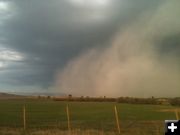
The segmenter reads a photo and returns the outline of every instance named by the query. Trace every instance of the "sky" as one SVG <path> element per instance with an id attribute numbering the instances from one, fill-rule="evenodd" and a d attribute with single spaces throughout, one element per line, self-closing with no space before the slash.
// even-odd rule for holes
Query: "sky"
<path id="1" fill-rule="evenodd" d="M 79 96 L 126 96 L 149 97 L 153 96 L 162 97 L 174 97 L 180 95 L 180 19 L 179 0 L 97 0 L 32 0 L 28 1 L 20 0 L 0 0 L 0 91 L 5 92 L 21 92 L 25 93 L 48 92 L 64 93 Z"/>

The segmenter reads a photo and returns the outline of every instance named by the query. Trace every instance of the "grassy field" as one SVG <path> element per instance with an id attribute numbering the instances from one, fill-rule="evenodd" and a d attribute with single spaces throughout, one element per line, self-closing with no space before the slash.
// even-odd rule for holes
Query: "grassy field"
<path id="1" fill-rule="evenodd" d="M 94 130 L 100 131 L 108 133 L 109 132 L 116 132 L 116 125 L 114 113 L 114 105 L 117 105 L 118 113 L 120 121 L 120 125 L 122 133 L 127 134 L 136 132 L 140 134 L 159 134 L 163 133 L 164 127 L 164 119 L 176 119 L 174 112 L 162 111 L 165 110 L 175 109 L 171 106 L 155 105 L 134 105 L 128 104 L 110 103 L 102 102 L 104 103 L 96 102 L 60 102 L 49 100 L 0 100 L 0 125 L 1 131 L 0 133 L 8 128 L 19 130 L 23 127 L 23 116 L 22 109 L 25 104 L 26 110 L 26 120 L 27 130 L 40 130 L 38 131 L 45 130 L 55 130 L 54 133 L 58 130 L 63 131 L 67 131 L 67 122 L 66 107 L 68 103 L 70 114 L 70 122 L 72 130 L 83 130 L 84 132 Z"/>

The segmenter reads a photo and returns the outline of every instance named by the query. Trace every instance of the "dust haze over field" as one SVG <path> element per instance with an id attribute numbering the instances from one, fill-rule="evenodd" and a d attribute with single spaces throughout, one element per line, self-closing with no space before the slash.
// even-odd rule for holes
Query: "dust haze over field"
<path id="1" fill-rule="evenodd" d="M 136 96 L 140 97 L 161 96 L 180 96 L 180 38 L 180 21 L 179 17 L 180 11 L 179 7 L 180 3 L 179 0 L 84 0 L 58 0 L 49 2 L 49 0 L 33 0 L 29 1 L 19 0 L 0 0 L 0 92 L 9 93 L 7 92 L 20 93 L 53 93 L 61 95 L 70 94 L 81 96 Z"/>
<path id="2" fill-rule="evenodd" d="M 118 30 L 107 44 L 102 47 L 94 47 L 82 53 L 78 56 L 72 59 L 63 69 L 59 70 L 56 77 L 55 86 L 57 90 L 75 95 L 106 96 L 138 96 L 142 97 L 159 96 L 176 96 L 180 95 L 180 75 L 179 50 L 161 52 L 160 45 L 163 46 L 164 42 L 168 42 L 168 40 L 163 40 L 174 35 L 179 35 L 180 31 L 180 19 L 178 16 L 180 13 L 178 6 L 180 3 L 178 0 L 173 0 L 171 1 L 167 1 L 162 4 L 156 9 L 152 10 L 148 10 L 139 15 L 137 19 L 130 24 L 128 24 L 122 29 Z"/>

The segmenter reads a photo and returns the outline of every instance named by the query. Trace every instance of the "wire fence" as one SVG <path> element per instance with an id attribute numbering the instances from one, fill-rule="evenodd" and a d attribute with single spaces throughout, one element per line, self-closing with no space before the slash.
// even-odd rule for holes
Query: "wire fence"
<path id="1" fill-rule="evenodd" d="M 3 128 L 13 128 L 27 130 L 38 129 L 50 129 L 48 130 L 56 129 L 64 131 L 68 131 L 72 132 L 77 129 L 85 131 L 94 130 L 106 132 L 111 132 L 119 134 L 133 134 L 160 135 L 164 133 L 164 118 L 173 119 L 179 119 L 179 110 L 171 107 L 165 107 L 172 110 L 162 110 L 167 112 L 166 113 L 153 110 L 163 109 L 163 106 L 158 106 L 136 105 L 127 105 L 112 103 L 98 103 L 69 102 L 65 102 L 43 101 L 37 101 L 32 100 L 23 102 L 21 101 L 0 101 L 0 130 Z M 158 121 L 157 118 L 162 117 Z"/>
<path id="2" fill-rule="evenodd" d="M 109 115 L 107 115 L 106 119 L 97 120 L 99 116 L 94 115 L 93 112 L 89 112 L 91 117 L 85 119 L 86 115 L 74 113 L 71 110 L 67 104 L 61 111 L 61 112 L 53 110 L 54 109 L 49 108 L 49 110 L 44 110 L 41 108 L 34 109 L 34 108 L 23 106 L 18 108 L 12 108 L 8 110 L 9 109 L 2 111 L 1 109 L 0 120 L 0 127 L 22 128 L 25 130 L 28 129 L 58 129 L 72 131 L 75 129 L 79 129 L 84 130 L 93 129 L 103 131 L 112 131 L 118 133 L 116 134 L 121 134 L 121 132 L 126 132 L 131 133 L 135 132 L 139 133 L 142 132 L 147 133 L 152 135 L 154 134 L 159 135 L 163 133 L 164 129 L 163 124 L 165 124 L 161 121 L 139 121 L 135 119 L 133 120 L 122 120 L 119 118 L 119 114 L 116 106 L 114 106 L 114 112 L 112 113 L 113 117 L 109 117 Z M 101 115 L 105 115 L 107 114 L 103 114 Z"/>

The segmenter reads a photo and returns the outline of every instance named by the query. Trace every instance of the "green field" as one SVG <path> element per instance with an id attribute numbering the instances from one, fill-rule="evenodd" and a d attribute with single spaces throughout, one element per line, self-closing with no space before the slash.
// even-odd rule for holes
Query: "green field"
<path id="1" fill-rule="evenodd" d="M 120 123 L 121 131 L 125 133 L 128 132 L 133 132 L 139 130 L 141 130 L 137 132 L 152 132 L 152 134 L 156 132 L 161 133 L 164 129 L 164 119 L 176 119 L 175 112 L 163 112 L 162 109 L 175 109 L 171 106 L 155 105 L 143 105 L 121 104 L 117 103 L 97 102 L 61 102 L 49 100 L 0 100 L 0 128 L 10 128 L 19 129 L 23 127 L 23 116 L 22 109 L 25 104 L 26 110 L 26 124 L 27 130 L 42 129 L 40 130 L 50 129 L 67 130 L 67 123 L 66 106 L 69 105 L 70 117 L 70 122 L 72 130 L 78 129 L 85 130 L 96 130 L 108 132 L 111 131 L 116 132 L 116 123 L 114 113 L 114 106 L 117 106 Z"/>

